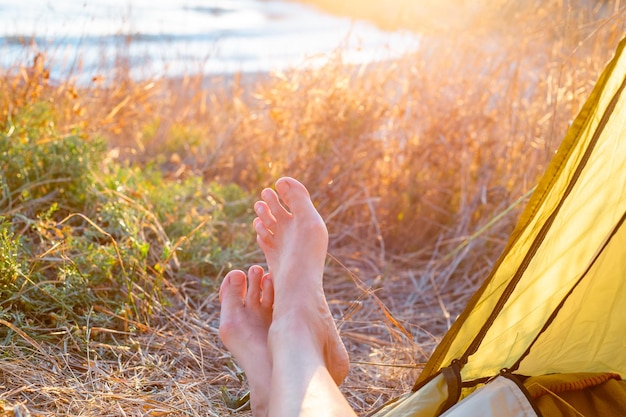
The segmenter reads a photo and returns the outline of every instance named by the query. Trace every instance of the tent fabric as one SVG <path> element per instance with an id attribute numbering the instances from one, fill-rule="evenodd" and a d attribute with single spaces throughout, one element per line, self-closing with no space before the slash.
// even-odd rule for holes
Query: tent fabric
<path id="1" fill-rule="evenodd" d="M 573 123 L 520 219 L 503 253 L 491 273 L 434 352 L 417 382 L 416 386 L 452 363 L 460 362 L 462 381 L 477 381 L 496 375 L 503 369 L 513 369 L 524 375 L 579 372 L 612 372 L 626 378 L 626 230 L 626 92 L 625 38 L 619 45 L 615 55 L 597 82 L 588 100 Z"/>
<path id="2" fill-rule="evenodd" d="M 381 417 L 428 417 L 440 415 L 447 408 L 446 404 L 451 395 L 449 391 L 448 384 L 443 373 L 439 373 L 425 384 L 420 390 L 395 400 L 381 408 L 369 414 L 370 416 Z"/>
<path id="3" fill-rule="evenodd" d="M 498 417 L 502 416 L 513 417 L 536 417 L 541 416 L 537 412 L 520 386 L 511 379 L 505 377 L 499 376 L 489 383 L 475 391 L 462 401 L 443 414 L 442 417 Z"/>
<path id="4" fill-rule="evenodd" d="M 495 392 L 499 386 L 514 403 L 526 389 L 520 386 L 516 392 L 509 382 L 518 378 L 545 385 L 555 381 L 570 381 L 571 374 L 614 375 L 600 385 L 557 393 L 547 388 L 544 395 L 528 402 L 531 406 L 536 402 L 552 408 L 544 417 L 580 415 L 573 403 L 596 416 L 594 409 L 603 410 L 609 415 L 626 415 L 619 410 L 626 409 L 624 390 L 626 375 L 626 91 L 626 37 L 618 45 L 615 55 L 599 78 L 587 101 L 574 121 L 522 214 L 502 254 L 489 275 L 432 354 L 410 394 L 384 408 L 376 417 L 391 417 L 472 416 L 472 402 L 479 398 L 500 398 Z M 500 415 L 525 415 L 524 407 L 509 414 L 501 410 Z M 615 409 L 602 408 L 611 402 Z"/>
<path id="5" fill-rule="evenodd" d="M 589 388 L 598 386 L 610 380 L 621 380 L 620 375 L 609 373 L 594 374 L 596 373 L 576 373 L 572 374 L 554 374 L 532 377 L 525 381 L 524 384 L 529 392 L 529 394 L 534 400 L 549 393 L 558 394 L 568 392 L 581 391 Z"/>
<path id="6" fill-rule="evenodd" d="M 622 381 L 620 375 L 608 373 L 595 374 L 585 373 L 575 374 L 555 374 L 528 378 L 524 384 L 534 403 L 543 417 L 613 416 L 618 417 L 626 416 L 626 382 Z"/>

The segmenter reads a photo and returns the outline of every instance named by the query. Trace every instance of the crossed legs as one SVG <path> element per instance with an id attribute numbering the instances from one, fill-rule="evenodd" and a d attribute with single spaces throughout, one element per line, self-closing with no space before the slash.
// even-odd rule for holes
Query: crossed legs
<path id="1" fill-rule="evenodd" d="M 227 275 L 220 290 L 222 306 L 220 336 L 246 373 L 250 382 L 252 409 L 255 416 L 289 417 L 298 416 L 356 416 L 337 387 L 347 374 L 349 366 L 348 355 L 337 331 L 326 301 L 322 285 L 324 264 L 328 242 L 328 234 L 324 223 L 312 203 L 305 187 L 292 178 L 282 178 L 276 182 L 276 191 L 266 188 L 261 195 L 262 199 L 253 206 L 258 217 L 254 221 L 258 244 L 266 256 L 269 272 L 264 276 L 261 267 L 255 266 L 249 269 L 247 285 L 244 272 L 233 271 Z M 286 207 L 281 204 L 279 195 Z"/>

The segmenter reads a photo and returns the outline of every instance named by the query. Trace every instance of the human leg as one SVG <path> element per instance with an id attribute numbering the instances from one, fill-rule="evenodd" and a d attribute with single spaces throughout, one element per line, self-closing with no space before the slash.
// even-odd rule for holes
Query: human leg
<path id="1" fill-rule="evenodd" d="M 233 355 L 246 374 L 250 387 L 251 408 L 255 417 L 266 417 L 268 413 L 270 383 L 272 370 L 270 353 L 268 347 L 268 332 L 272 318 L 273 294 L 273 287 L 271 278 L 263 275 L 263 269 L 259 266 L 254 266 L 249 269 L 247 283 L 245 273 L 241 271 L 231 271 L 225 278 L 220 288 L 221 311 L 219 333 L 224 344 Z"/>
<path id="2" fill-rule="evenodd" d="M 274 305 L 268 340 L 273 366 L 269 409 L 272 416 L 344 416 L 355 415 L 337 386 L 347 375 L 349 364 L 347 353 L 336 328 L 323 291 L 323 273 L 328 241 L 328 234 L 325 224 L 313 205 L 307 190 L 302 184 L 291 178 L 282 178 L 275 184 L 278 194 L 269 188 L 262 192 L 263 201 L 255 203 L 255 211 L 258 217 L 254 222 L 258 243 L 265 254 L 274 285 Z M 279 200 L 279 196 L 288 208 L 284 207 Z"/>
<path id="3" fill-rule="evenodd" d="M 270 348 L 273 360 L 271 386 L 269 402 L 269 416 L 276 417 L 347 417 L 356 415 L 339 389 L 326 365 L 319 333 L 309 325 L 311 319 L 308 314 L 291 314 L 272 323 L 269 336 Z"/>

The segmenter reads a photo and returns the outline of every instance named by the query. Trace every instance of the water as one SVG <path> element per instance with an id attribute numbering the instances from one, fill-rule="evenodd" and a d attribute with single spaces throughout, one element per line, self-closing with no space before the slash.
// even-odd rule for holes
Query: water
<path id="1" fill-rule="evenodd" d="M 239 72 L 263 72 L 310 65 L 320 65 L 340 47 L 345 61 L 355 63 L 388 59 L 416 49 L 419 43 L 419 36 L 410 33 L 381 31 L 369 23 L 327 15 L 311 7 L 283 1 L 252 0 L 0 0 L 0 67 L 11 67 L 32 57 L 33 49 L 23 46 L 34 42 L 35 50 L 44 51 L 52 61 L 52 77 L 62 77 L 67 74 L 78 73 L 87 80 L 96 75 L 105 76 L 113 67 L 120 54 L 128 58 L 133 74 L 136 78 L 165 75 L 172 76 L 191 73 L 224 74 Z"/>

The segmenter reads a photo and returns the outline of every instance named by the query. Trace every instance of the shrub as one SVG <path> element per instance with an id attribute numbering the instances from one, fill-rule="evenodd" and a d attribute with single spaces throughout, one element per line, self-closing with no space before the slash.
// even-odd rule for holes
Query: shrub
<path id="1" fill-rule="evenodd" d="M 125 168 L 107 158 L 106 148 L 101 140 L 87 137 L 78 131 L 71 134 L 60 134 L 57 129 L 55 111 L 49 103 L 38 101 L 27 104 L 2 122 L 0 140 L 0 186 L 2 190 L 0 234 L 0 307 L 23 327 L 94 326 L 116 329 L 126 329 L 148 323 L 155 310 L 179 294 L 176 286 L 182 282 L 194 280 L 212 289 L 216 278 L 228 263 L 248 253 L 253 240 L 249 225 L 251 213 L 249 199 L 238 187 L 204 183 L 198 176 L 177 180 L 165 179 L 160 170 L 148 167 Z"/>

